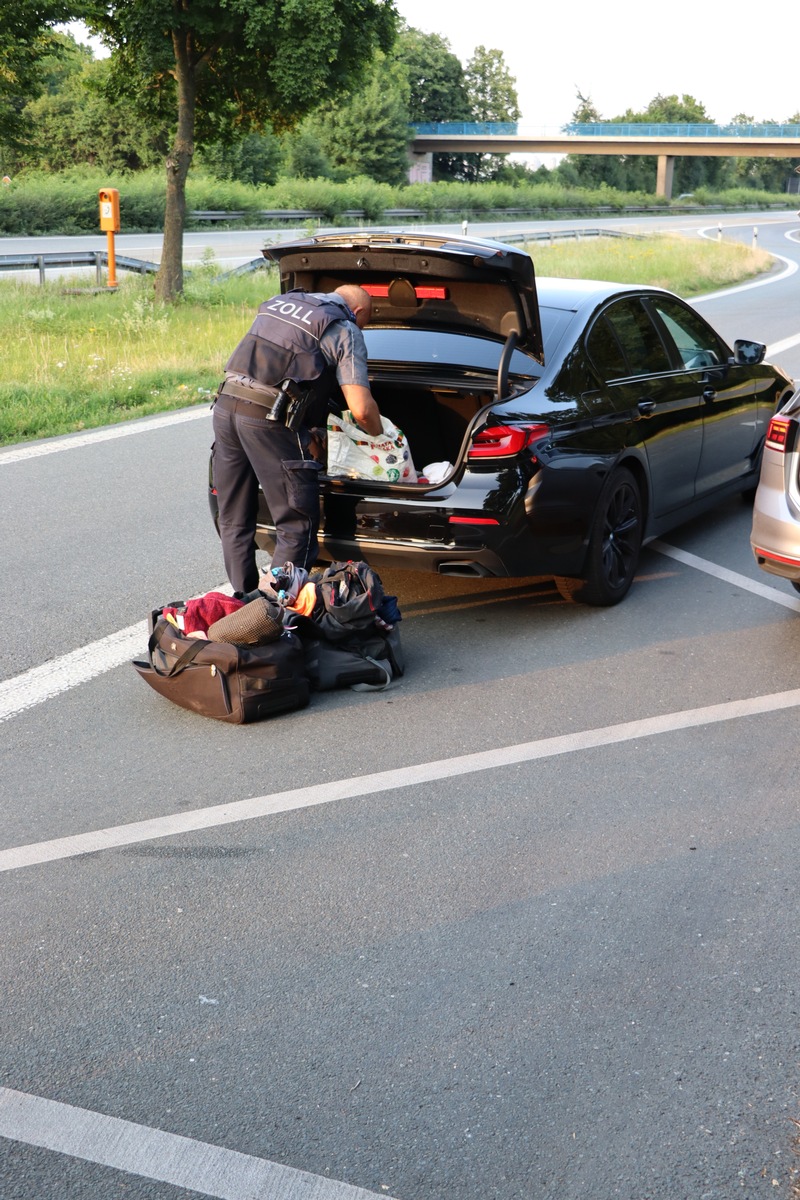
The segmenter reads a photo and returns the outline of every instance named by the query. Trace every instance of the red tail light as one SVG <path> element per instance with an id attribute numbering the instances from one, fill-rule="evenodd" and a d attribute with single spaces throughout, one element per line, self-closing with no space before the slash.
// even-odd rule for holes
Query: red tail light
<path id="1" fill-rule="evenodd" d="M 514 456 L 533 443 L 549 435 L 550 431 L 549 426 L 542 424 L 530 425 L 508 426 L 502 425 L 486 427 L 476 435 L 468 453 L 470 459 Z"/>
<path id="2" fill-rule="evenodd" d="M 447 288 L 443 286 L 423 285 L 416 285 L 413 290 L 417 299 L 439 299 L 444 300 L 448 299 L 449 293 Z M 378 284 L 366 283 L 361 285 L 373 298 L 387 298 L 389 294 L 389 284 Z"/>
<path id="3" fill-rule="evenodd" d="M 766 447 L 784 453 L 786 449 L 789 431 L 792 421 L 789 419 L 778 417 L 773 417 L 770 421 L 767 432 L 765 444 Z"/>

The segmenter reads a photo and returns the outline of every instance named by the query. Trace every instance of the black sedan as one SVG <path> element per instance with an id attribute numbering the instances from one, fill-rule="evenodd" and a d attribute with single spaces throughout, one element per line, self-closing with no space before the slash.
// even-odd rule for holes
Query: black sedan
<path id="1" fill-rule="evenodd" d="M 321 552 L 332 559 L 364 559 L 377 568 L 403 567 L 464 576 L 554 576 L 563 596 L 595 605 L 614 605 L 626 595 L 635 574 L 642 544 L 733 494 L 755 488 L 767 424 L 793 385 L 782 369 L 765 363 L 762 343 L 740 339 L 731 349 L 697 312 L 676 296 L 653 287 L 553 278 L 535 280 L 530 255 L 503 243 L 409 233 L 367 232 L 314 237 L 263 251 L 280 264 L 281 288 L 326 292 L 345 282 L 357 282 L 373 295 L 373 317 L 366 331 L 372 389 L 382 414 L 405 432 L 417 472 L 435 464 L 435 482 L 380 483 L 364 479 L 322 476 Z M 275 532 L 262 497 L 256 542 L 269 551 Z"/>

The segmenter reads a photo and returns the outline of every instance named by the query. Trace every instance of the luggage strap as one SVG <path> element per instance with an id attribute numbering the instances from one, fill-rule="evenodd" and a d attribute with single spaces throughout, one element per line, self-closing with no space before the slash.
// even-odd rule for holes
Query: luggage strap
<path id="1" fill-rule="evenodd" d="M 363 682 L 350 685 L 350 689 L 354 691 L 379 691 L 386 690 L 391 684 L 393 678 L 391 668 L 384 663 L 368 655 L 363 655 L 364 659 L 372 664 L 385 674 L 385 679 L 383 683 L 373 684 Z"/>
<path id="2" fill-rule="evenodd" d="M 153 658 L 153 651 L 158 642 L 161 631 L 157 624 L 149 639 L 148 648 L 151 665 L 156 673 L 165 678 L 173 677 L 181 673 L 192 661 L 203 647 L 205 643 L 199 639 L 191 639 L 193 644 L 188 645 L 181 655 L 175 661 L 169 669 L 160 671 Z"/>

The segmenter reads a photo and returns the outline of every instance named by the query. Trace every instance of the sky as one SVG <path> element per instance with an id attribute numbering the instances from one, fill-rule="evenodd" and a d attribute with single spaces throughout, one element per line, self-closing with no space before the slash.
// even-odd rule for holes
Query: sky
<path id="1" fill-rule="evenodd" d="M 601 118 L 609 121 L 630 109 L 642 112 L 656 95 L 689 95 L 702 104 L 712 121 L 723 124 L 742 112 L 756 121 L 785 123 L 800 110 L 800 85 L 790 57 L 784 61 L 779 48 L 780 31 L 796 16 L 796 8 L 785 0 L 764 0 L 745 20 L 717 0 L 674 0 L 667 6 L 650 5 L 640 0 L 576 0 L 546 5 L 514 0 L 395 0 L 396 9 L 411 27 L 443 36 L 464 66 L 478 45 L 502 51 L 510 73 L 515 79 L 522 116 L 519 124 L 532 130 L 555 130 L 569 121 L 578 105 L 577 92 L 591 99 Z"/>

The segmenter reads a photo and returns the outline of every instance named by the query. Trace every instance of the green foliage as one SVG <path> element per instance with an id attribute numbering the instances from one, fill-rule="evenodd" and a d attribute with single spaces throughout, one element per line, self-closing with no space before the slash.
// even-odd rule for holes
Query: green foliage
<path id="1" fill-rule="evenodd" d="M 647 192 L 616 191 L 604 184 L 592 189 L 565 185 L 559 172 L 541 171 L 529 179 L 469 184 L 454 180 L 394 187 L 363 176 L 342 182 L 317 178 L 282 177 L 274 185 L 257 187 L 196 172 L 187 183 L 187 210 L 218 210 L 244 213 L 236 228 L 260 229 L 269 223 L 262 215 L 263 210 L 308 210 L 318 214 L 319 223 L 352 224 L 362 218 L 374 223 L 384 222 L 387 209 L 418 209 L 426 220 L 475 218 L 505 211 L 537 215 L 593 211 L 617 212 L 632 206 L 669 208 L 669 201 Z M 119 188 L 122 232 L 156 232 L 164 226 L 165 186 L 161 171 L 112 174 L 81 166 L 58 174 L 27 172 L 0 189 L 0 236 L 98 233 L 98 189 L 111 186 Z M 742 187 L 724 192 L 703 188 L 694 193 L 694 202 L 720 208 L 767 207 L 786 195 Z M 195 229 L 208 228 L 207 222 L 186 218 Z"/>
<path id="2" fill-rule="evenodd" d="M 393 53 L 406 70 L 409 89 L 408 109 L 410 121 L 415 122 L 467 121 L 472 120 L 472 108 L 467 91 L 462 64 L 453 52 L 447 39 L 437 34 L 425 34 L 418 30 L 404 26 L 396 39 Z"/>
<path id="3" fill-rule="evenodd" d="M 452 51 L 447 39 L 437 34 L 426 34 L 404 25 L 395 43 L 394 54 L 405 70 L 408 84 L 408 105 L 409 121 L 417 122 L 472 121 L 472 107 L 467 90 L 462 63 Z M 434 159 L 434 178 L 464 178 L 465 157 L 451 154 L 435 154 Z"/>
<path id="4" fill-rule="evenodd" d="M 200 150 L 195 158 L 196 166 L 219 179 L 232 180 L 253 185 L 270 184 L 275 182 L 282 168 L 284 155 L 281 142 L 271 130 L 263 133 L 250 133 L 232 142 L 220 141 Z"/>
<path id="5" fill-rule="evenodd" d="M 344 180 L 357 176 L 365 176 L 377 182 L 400 184 L 406 179 L 408 168 L 408 87 L 405 72 L 400 65 L 380 54 L 374 59 L 366 84 L 347 99 L 347 103 L 333 103 L 326 106 L 310 124 L 310 129 L 316 133 L 321 149 L 331 164 L 335 178 Z"/>
<path id="6" fill-rule="evenodd" d="M 472 120 L 490 122 L 518 120 L 521 115 L 515 83 L 505 64 L 502 51 L 494 49 L 489 50 L 480 44 L 466 66 L 465 80 L 473 115 Z"/>
<path id="7" fill-rule="evenodd" d="M 63 72 L 57 87 L 52 87 L 25 107 L 23 114 L 32 132 L 27 145 L 16 154 L 16 169 L 34 166 L 58 171 L 82 162 L 109 171 L 133 170 L 155 165 L 162 160 L 166 147 L 164 132 L 148 124 L 130 101 L 123 96 L 111 101 L 104 94 L 110 74 L 109 60 L 94 61 L 82 55 L 71 60 L 69 71 Z"/>
<path id="8" fill-rule="evenodd" d="M 306 179 L 323 179 L 332 177 L 332 169 L 330 160 L 319 144 L 318 133 L 314 124 L 315 119 L 311 118 L 284 138 L 284 149 L 283 172 L 287 177 Z"/>
<path id="9" fill-rule="evenodd" d="M 466 67 L 465 79 L 473 114 L 472 120 L 482 122 L 517 121 L 520 113 L 515 83 L 505 64 L 502 52 L 498 50 L 488 50 L 481 45 L 476 48 Z M 502 169 L 507 155 L 481 154 L 465 155 L 465 168 L 462 174 L 465 178 L 475 180 L 490 180 L 496 178 Z"/>
<path id="10" fill-rule="evenodd" d="M 15 178 L 9 186 L 0 189 L 0 234 L 32 236 L 59 234 L 97 233 L 99 229 L 98 191 L 103 187 L 114 186 L 120 190 L 121 223 L 126 232 L 152 231 L 161 227 L 164 213 L 164 184 L 161 172 L 144 172 L 122 177 L 82 166 L 58 173 L 29 173 Z"/>
<path id="11" fill-rule="evenodd" d="M 198 145 L 211 145 L 236 131 L 259 130 L 268 124 L 278 132 L 312 109 L 321 96 L 329 96 L 354 84 L 376 47 L 392 44 L 394 9 L 384 0 L 306 0 L 291 4 L 278 0 L 232 0 L 221 6 L 214 0 L 193 0 L 192 5 L 174 6 L 164 0 L 118 0 L 97 11 L 89 24 L 112 45 L 116 68 L 113 88 L 146 99 L 160 94 L 174 118 L 177 114 L 176 75 L 189 73 L 187 83 L 195 107 L 193 137 Z M 172 34 L 186 54 L 186 60 L 177 60 Z"/>
<path id="12" fill-rule="evenodd" d="M 46 89 L 48 81 L 48 67 L 54 56 L 64 52 L 64 39 L 53 33 L 49 26 L 70 17 L 70 5 L 59 0 L 0 0 L 0 147 L 14 148 L 23 143 L 29 132 L 29 123 L 24 114 L 25 103 Z"/>

